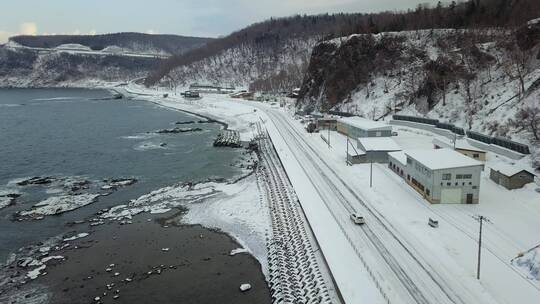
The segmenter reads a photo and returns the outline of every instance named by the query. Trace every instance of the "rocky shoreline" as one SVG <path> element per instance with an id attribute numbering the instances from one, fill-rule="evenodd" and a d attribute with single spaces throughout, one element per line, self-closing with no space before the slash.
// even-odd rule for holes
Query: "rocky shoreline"
<path id="1" fill-rule="evenodd" d="M 55 194 L 35 204 L 29 209 L 23 210 L 18 212 L 13 215 L 13 220 L 19 221 L 32 220 L 41 220 L 46 216 L 56 215 L 74 210 L 96 202 L 100 196 L 106 196 L 122 187 L 130 186 L 136 183 L 138 179 L 132 178 L 112 178 L 101 181 L 93 181 L 80 177 L 74 177 L 36 176 L 15 181 L 15 185 L 19 188 L 17 194 L 8 194 L 5 196 L 0 196 L 0 203 L 5 202 L 10 202 L 3 207 L 14 206 L 17 198 L 21 196 L 20 192 L 25 191 L 27 187 L 45 187 L 48 189 L 54 189 Z"/>
<path id="2" fill-rule="evenodd" d="M 181 211 L 174 210 L 159 216 L 147 214 L 133 218 L 133 222 L 127 226 L 114 222 L 98 227 L 89 227 L 88 233 L 72 232 L 40 244 L 21 249 L 18 256 L 2 269 L 0 277 L 0 302 L 8 303 L 22 296 L 29 303 L 103 303 L 113 300 L 119 303 L 135 303 L 140 296 L 160 302 L 183 301 L 202 303 L 213 303 L 224 301 L 230 303 L 270 303 L 269 291 L 257 261 L 248 254 L 236 254 L 246 252 L 226 234 L 199 226 L 177 225 L 175 219 Z M 246 293 L 238 289 L 244 284 L 250 284 L 253 288 Z M 209 286 L 213 286 L 214 293 L 204 292 Z"/>

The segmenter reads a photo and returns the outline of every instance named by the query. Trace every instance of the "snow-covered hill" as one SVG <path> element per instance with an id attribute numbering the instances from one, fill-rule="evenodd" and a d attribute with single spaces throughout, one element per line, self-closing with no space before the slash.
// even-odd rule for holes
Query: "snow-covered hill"
<path id="1" fill-rule="evenodd" d="M 150 56 L 128 56 L 121 54 L 96 53 L 85 50 L 78 51 L 71 47 L 67 50 L 63 48 L 56 51 L 41 51 L 37 49 L 7 46 L 0 46 L 0 86 L 5 87 L 61 87 L 65 86 L 72 87 L 102 86 L 110 83 L 125 82 L 135 78 L 145 76 L 148 72 L 158 66 L 160 59 Z"/>
<path id="2" fill-rule="evenodd" d="M 299 86 L 309 62 L 311 51 L 316 42 L 316 37 L 307 37 L 304 39 L 298 38 L 286 40 L 277 47 L 269 47 L 248 43 L 223 50 L 216 55 L 190 64 L 173 69 L 169 74 L 174 80 L 176 84 L 183 86 L 194 82 L 205 83 L 228 84 L 241 87 L 250 87 L 255 90 L 268 91 L 277 91 L 289 89 Z"/>
<path id="3" fill-rule="evenodd" d="M 151 35 L 139 33 L 118 33 L 101 35 L 59 35 L 37 36 L 19 36 L 13 37 L 4 45 L 0 45 L 0 87 L 30 87 L 75 86 L 80 87 L 105 85 L 109 83 L 125 82 L 135 78 L 143 77 L 157 68 L 162 60 L 167 58 L 174 54 L 180 54 L 201 46 L 213 39 L 172 35 Z"/>
<path id="4" fill-rule="evenodd" d="M 410 31 L 372 35 L 354 35 L 322 42 L 314 48 L 309 68 L 301 90 L 302 97 L 296 105 L 300 108 L 319 111 L 338 110 L 353 113 L 374 119 L 389 119 L 392 113 L 400 113 L 435 118 L 486 134 L 507 137 L 532 145 L 538 162 L 538 130 L 533 132 L 532 123 L 526 125 L 525 121 L 535 122 L 536 126 L 540 126 L 540 24 L 531 22 L 517 32 L 500 29 L 476 30 L 432 30 Z"/>

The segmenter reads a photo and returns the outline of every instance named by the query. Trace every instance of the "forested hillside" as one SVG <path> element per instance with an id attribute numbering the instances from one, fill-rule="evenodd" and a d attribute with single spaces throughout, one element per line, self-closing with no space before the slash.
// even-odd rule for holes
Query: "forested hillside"
<path id="1" fill-rule="evenodd" d="M 193 82 L 218 82 L 251 87 L 251 89 L 265 91 L 275 91 L 288 90 L 300 84 L 309 62 L 309 55 L 317 42 L 355 34 L 439 28 L 463 28 L 514 27 L 536 17 L 537 13 L 540 9 L 540 1 L 532 0 L 473 0 L 464 2 L 440 3 L 434 6 L 420 5 L 414 9 L 401 12 L 384 12 L 372 14 L 341 14 L 309 16 L 297 16 L 274 19 L 255 24 L 222 38 L 213 40 L 201 48 L 171 58 L 161 64 L 159 68 L 148 75 L 145 83 L 150 86 L 162 81 L 183 85 Z"/>

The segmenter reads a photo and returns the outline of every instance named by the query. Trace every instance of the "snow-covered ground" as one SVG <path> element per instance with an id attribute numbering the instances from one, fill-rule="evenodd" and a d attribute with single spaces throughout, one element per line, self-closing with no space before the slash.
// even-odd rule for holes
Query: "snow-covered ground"
<path id="1" fill-rule="evenodd" d="M 488 179 L 490 165 L 511 160 L 489 153 L 481 185 L 479 205 L 431 205 L 383 165 L 373 165 L 373 187 L 369 189 L 369 165 L 345 166 L 344 137 L 335 132 L 331 133 L 332 147 L 328 147 L 319 134 L 307 134 L 300 123 L 283 110 L 258 103 L 231 99 L 223 95 L 208 95 L 198 101 L 187 101 L 164 90 L 150 91 L 131 84 L 126 90 L 132 94 L 146 94 L 140 97 L 164 106 L 197 113 L 227 122 L 230 128 L 240 131 L 243 140 L 250 139 L 255 131 L 254 123 L 263 122 L 285 167 L 323 253 L 346 303 L 370 302 L 375 303 L 390 301 L 400 303 L 417 302 L 446 303 L 533 303 L 540 295 L 540 284 L 532 279 L 523 267 L 514 266 L 510 260 L 540 243 L 539 231 L 540 195 L 534 191 L 534 183 L 519 190 L 508 191 Z M 422 130 L 398 127 L 399 136 L 394 138 L 402 148 L 431 148 L 434 135 Z M 478 222 L 472 217 L 479 214 L 489 217 L 490 222 L 484 226 L 482 279 L 476 281 L 476 265 Z M 365 214 L 368 222 L 364 229 L 354 226 L 348 217 L 351 210 Z M 439 229 L 429 228 L 426 220 L 431 217 L 439 219 Z M 521 160 L 520 165 L 527 166 L 527 160 Z M 169 93 L 170 98 L 162 98 L 163 93 Z M 227 215 L 236 218 L 235 211 Z"/>
<path id="2" fill-rule="evenodd" d="M 356 165 L 348 168 L 345 164 L 346 137 L 331 131 L 331 148 L 322 140 L 319 134 L 308 134 L 302 131 L 300 123 L 291 119 L 290 116 L 281 114 L 292 123 L 285 128 L 296 128 L 307 143 L 339 173 L 350 187 L 365 201 L 386 218 L 398 235 L 423 263 L 434 269 L 448 286 L 461 293 L 461 298 L 467 303 L 490 302 L 511 303 L 525 303 L 539 296 L 539 285 L 527 279 L 525 275 L 511 265 L 510 260 L 521 252 L 539 243 L 540 222 L 537 217 L 540 212 L 540 195 L 534 191 L 536 186 L 532 183 L 523 189 L 509 191 L 494 183 L 488 178 L 489 170 L 485 171 L 482 179 L 480 205 L 431 205 L 383 165 L 374 165 L 374 187 L 369 189 L 369 165 Z M 432 140 L 435 135 L 428 132 L 400 127 L 395 141 L 404 148 L 432 148 Z M 487 216 L 492 222 L 485 226 L 482 281 L 475 281 L 478 224 L 473 217 L 479 214 Z M 489 153 L 486 167 L 499 162 L 510 162 L 510 160 Z M 429 217 L 438 218 L 442 226 L 435 231 L 426 224 Z M 325 131 L 322 135 L 327 136 Z"/>

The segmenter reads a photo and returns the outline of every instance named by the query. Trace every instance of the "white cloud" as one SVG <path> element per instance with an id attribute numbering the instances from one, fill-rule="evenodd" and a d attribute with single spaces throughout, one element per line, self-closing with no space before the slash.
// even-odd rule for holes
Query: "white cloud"
<path id="1" fill-rule="evenodd" d="M 6 43 L 7 42 L 9 37 L 13 34 L 6 31 L 0 31 L 0 44 Z"/>
<path id="2" fill-rule="evenodd" d="M 24 22 L 26 23 L 22 23 L 19 27 L 19 31 L 17 32 L 16 33 L 2 30 L 0 30 L 0 44 L 6 43 L 10 37 L 18 35 L 37 35 L 37 27 L 36 23 L 32 22 Z"/>
<path id="3" fill-rule="evenodd" d="M 19 34 L 24 35 L 31 35 L 33 36 L 37 34 L 37 27 L 36 23 L 32 22 L 26 22 L 21 24 L 19 30 Z"/>

